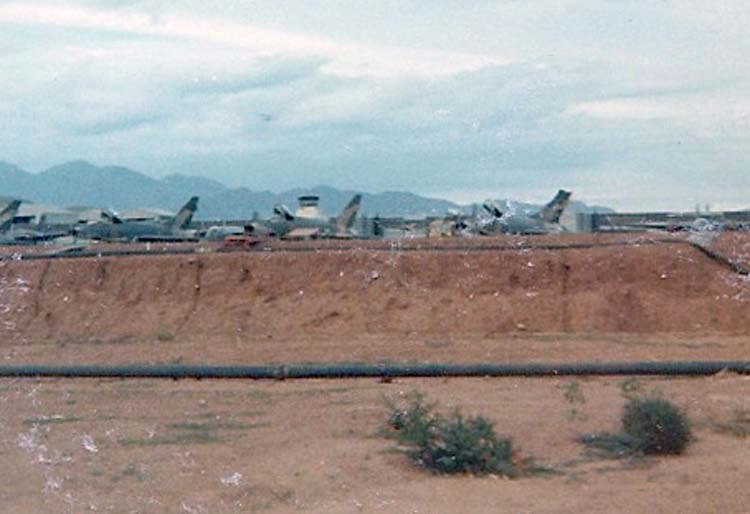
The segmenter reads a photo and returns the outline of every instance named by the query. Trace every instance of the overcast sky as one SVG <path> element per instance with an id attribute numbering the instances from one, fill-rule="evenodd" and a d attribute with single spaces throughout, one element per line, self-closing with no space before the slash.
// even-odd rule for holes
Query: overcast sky
<path id="1" fill-rule="evenodd" d="M 208 176 L 233 186 L 275 190 L 324 184 L 368 191 L 405 190 L 466 202 L 497 196 L 542 202 L 561 187 L 572 189 L 576 198 L 622 209 L 692 209 L 697 202 L 717 209 L 750 207 L 750 11 L 745 0 L 430 0 L 172 0 L 53 2 L 0 2 L 0 159 L 34 171 L 72 159 L 124 165 L 154 176 L 181 173 Z"/>

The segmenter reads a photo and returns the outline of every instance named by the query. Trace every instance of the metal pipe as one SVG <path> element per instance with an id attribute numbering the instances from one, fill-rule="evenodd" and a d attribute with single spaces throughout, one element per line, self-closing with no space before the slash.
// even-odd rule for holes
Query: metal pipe
<path id="1" fill-rule="evenodd" d="M 750 361 L 670 361 L 663 362 L 548 363 L 494 364 L 321 364 L 242 366 L 194 365 L 129 365 L 109 366 L 87 365 L 22 365 L 0 366 L 0 377 L 134 378 L 207 379 L 304 379 L 327 378 L 393 378 L 416 377 L 520 377 L 656 375 L 665 376 L 703 376 L 715 374 L 724 370 L 742 374 L 750 374 Z"/>

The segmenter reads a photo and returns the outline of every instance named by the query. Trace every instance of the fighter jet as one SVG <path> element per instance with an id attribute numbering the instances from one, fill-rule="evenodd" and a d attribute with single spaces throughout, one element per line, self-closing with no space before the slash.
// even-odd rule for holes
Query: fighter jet
<path id="1" fill-rule="evenodd" d="M 9 230 L 12 226 L 15 215 L 16 215 L 21 204 L 21 200 L 14 199 L 3 208 L 0 212 L 0 233 L 3 233 Z"/>
<path id="2" fill-rule="evenodd" d="M 492 201 L 487 201 L 482 205 L 483 211 L 473 223 L 462 222 L 463 226 L 458 226 L 458 231 L 463 233 L 485 235 L 510 234 L 541 234 L 558 233 L 565 230 L 559 223 L 561 215 L 568 204 L 572 193 L 560 189 L 554 198 L 538 212 L 531 214 L 509 210 L 504 211 Z"/>
<path id="3" fill-rule="evenodd" d="M 231 236 L 243 235 L 246 229 L 242 226 L 234 225 L 215 225 L 208 228 L 203 238 L 208 241 L 223 241 L 226 237 Z"/>
<path id="4" fill-rule="evenodd" d="M 628 231 L 630 232 L 645 231 L 688 232 L 692 233 L 717 232 L 736 229 L 736 225 L 728 222 L 726 220 L 713 218 L 697 217 L 691 220 L 677 215 L 668 215 L 666 220 L 651 220 L 645 219 L 625 225 L 621 225 L 613 223 L 610 217 L 603 218 L 610 223 L 605 226 L 607 231 Z"/>
<path id="5" fill-rule="evenodd" d="M 342 238 L 351 237 L 351 230 L 362 199 L 361 194 L 356 194 L 336 218 L 305 217 L 293 214 L 287 207 L 281 204 L 274 207 L 274 214 L 270 219 L 260 222 L 252 222 L 245 227 L 246 233 L 258 236 L 277 236 L 286 238 L 303 237 L 319 237 Z M 312 197 L 305 197 L 307 202 Z"/>
<path id="6" fill-rule="evenodd" d="M 59 230 L 47 229 L 35 230 L 37 229 L 19 228 L 14 226 L 14 220 L 17 214 L 22 201 L 15 198 L 0 211 L 0 245 L 9 245 L 32 244 L 51 241 L 58 238 L 67 236 L 68 232 Z"/>
<path id="7" fill-rule="evenodd" d="M 559 223 L 562 214 L 569 202 L 572 193 L 564 190 L 559 190 L 553 199 L 539 211 L 533 214 L 529 215 L 525 213 L 510 213 L 506 212 L 501 219 L 502 232 L 513 234 L 546 234 L 564 232 L 563 228 Z"/>
<path id="8" fill-rule="evenodd" d="M 126 221 L 113 213 L 109 213 L 110 221 L 100 221 L 74 228 L 74 235 L 79 238 L 88 239 L 110 241 L 174 242 L 195 240 L 195 232 L 187 229 L 197 208 L 198 197 L 194 196 L 180 209 L 173 219 L 166 222 L 152 221 Z"/>

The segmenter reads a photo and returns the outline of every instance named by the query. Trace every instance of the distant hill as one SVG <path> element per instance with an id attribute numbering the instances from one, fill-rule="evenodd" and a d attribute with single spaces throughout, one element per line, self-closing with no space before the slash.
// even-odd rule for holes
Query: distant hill
<path id="1" fill-rule="evenodd" d="M 19 197 L 31 201 L 61 206 L 86 205 L 111 208 L 118 211 L 143 207 L 176 210 L 192 195 L 200 195 L 200 202 L 196 219 L 249 219 L 256 213 L 261 217 L 269 217 L 274 205 L 281 202 L 292 209 L 296 208 L 298 195 L 315 194 L 321 197 L 320 207 L 323 212 L 333 216 L 341 210 L 356 192 L 323 186 L 307 189 L 295 189 L 281 193 L 266 191 L 255 192 L 245 188 L 230 188 L 215 180 L 196 176 L 171 175 L 161 179 L 155 179 L 133 170 L 118 166 L 97 166 L 85 161 L 80 160 L 57 165 L 39 173 L 31 173 L 8 163 L 0 162 L 0 197 L 7 196 Z M 470 213 L 472 206 L 460 205 L 446 200 L 429 198 L 406 192 L 385 192 L 376 194 L 364 192 L 361 213 L 371 216 L 418 218 L 428 216 L 443 216 L 450 210 Z M 592 210 L 580 202 L 574 202 L 576 212 Z M 526 204 L 517 204 L 532 209 L 539 207 Z"/>

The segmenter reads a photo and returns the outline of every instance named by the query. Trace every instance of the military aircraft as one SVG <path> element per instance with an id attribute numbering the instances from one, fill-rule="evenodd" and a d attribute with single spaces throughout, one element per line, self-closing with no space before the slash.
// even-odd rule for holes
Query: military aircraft
<path id="1" fill-rule="evenodd" d="M 359 210 L 362 198 L 360 194 L 356 194 L 337 217 L 331 218 L 305 217 L 293 214 L 288 208 L 280 204 L 274 207 L 274 215 L 266 221 L 252 222 L 245 227 L 246 233 L 257 236 L 276 236 L 288 238 L 298 237 L 319 237 L 342 238 L 351 237 L 351 231 L 356 215 Z"/>
<path id="2" fill-rule="evenodd" d="M 565 230 L 559 223 L 561 215 L 568 204 L 572 193 L 568 191 L 559 190 L 555 197 L 538 212 L 531 214 L 509 210 L 503 211 L 494 201 L 487 201 L 482 205 L 483 211 L 472 224 L 464 221 L 459 222 L 457 226 L 457 232 L 467 234 L 491 235 L 504 234 L 523 234 L 527 235 L 557 233 Z"/>
<path id="3" fill-rule="evenodd" d="M 5 206 L 0 212 L 0 245 L 32 244 L 51 241 L 69 235 L 69 231 L 64 231 L 54 228 L 42 226 L 38 229 L 20 228 L 14 225 L 14 220 L 17 214 L 22 201 L 15 198 Z"/>
<path id="4" fill-rule="evenodd" d="M 738 225 L 722 219 L 713 218 L 697 217 L 688 220 L 685 216 L 674 215 L 668 215 L 667 220 L 643 220 L 625 225 L 614 225 L 609 218 L 610 224 L 604 227 L 609 231 L 630 231 L 628 232 L 645 231 L 688 232 L 692 233 L 701 232 L 718 232 L 726 230 L 735 230 L 740 229 Z"/>
<path id="5" fill-rule="evenodd" d="M 242 235 L 246 232 L 244 226 L 232 225 L 215 225 L 208 228 L 203 238 L 208 241 L 221 241 L 230 236 Z"/>
<path id="6" fill-rule="evenodd" d="M 3 208 L 0 212 L 0 232 L 5 232 L 9 230 L 12 226 L 15 215 L 16 215 L 21 204 L 21 200 L 14 199 Z"/>
<path id="7" fill-rule="evenodd" d="M 108 215 L 110 221 L 100 221 L 76 227 L 73 232 L 77 238 L 110 241 L 170 242 L 189 241 L 196 240 L 195 231 L 187 229 L 197 208 L 198 197 L 194 196 L 180 209 L 173 219 L 166 222 L 154 221 L 127 221 L 112 213 Z"/>

